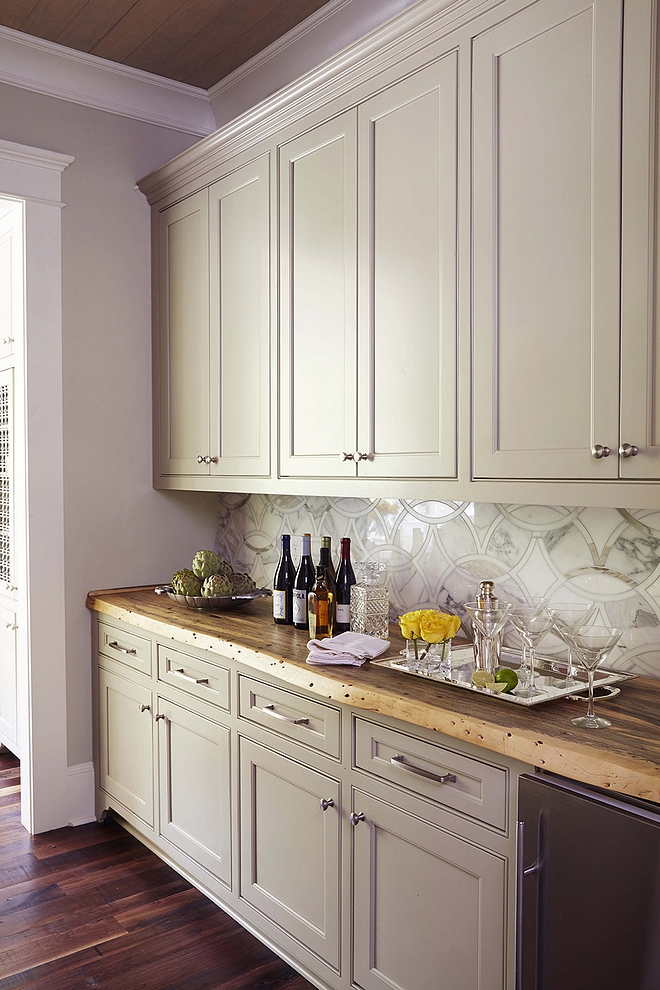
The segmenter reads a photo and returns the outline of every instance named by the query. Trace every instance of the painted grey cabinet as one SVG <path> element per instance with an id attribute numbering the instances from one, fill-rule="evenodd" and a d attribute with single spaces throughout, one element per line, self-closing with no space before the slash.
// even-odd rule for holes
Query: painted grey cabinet
<path id="1" fill-rule="evenodd" d="M 240 896 L 336 970 L 339 965 L 340 877 L 340 782 L 332 777 L 245 738 L 239 737 L 241 874 Z"/>
<path id="2" fill-rule="evenodd" d="M 354 982 L 366 990 L 505 990 L 507 860 L 457 835 L 422 820 L 371 795 L 355 789 L 353 793 L 353 811 L 363 817 L 354 825 L 353 898 Z"/>

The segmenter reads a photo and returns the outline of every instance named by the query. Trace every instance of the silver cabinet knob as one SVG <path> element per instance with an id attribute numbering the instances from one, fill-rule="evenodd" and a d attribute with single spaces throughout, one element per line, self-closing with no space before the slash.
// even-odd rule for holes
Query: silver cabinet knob
<path id="1" fill-rule="evenodd" d="M 204 457 L 202 454 L 198 455 L 197 460 L 198 464 L 200 464 L 204 463 L 205 458 Z"/>
<path id="2" fill-rule="evenodd" d="M 151 706 L 142 704 L 139 706 L 140 712 L 142 712 L 149 711 Z"/>
<path id="3" fill-rule="evenodd" d="M 7 345 L 14 342 L 15 338 L 11 337 L 6 337 L 8 338 L 2 338 L 2 344 Z"/>
<path id="4" fill-rule="evenodd" d="M 591 449 L 591 454 L 595 459 L 599 459 L 607 457 L 610 455 L 611 451 L 609 447 L 599 444 L 595 444 Z"/>
<path id="5" fill-rule="evenodd" d="M 218 463 L 218 457 L 216 456 L 210 456 L 208 459 L 208 463 Z"/>
<path id="6" fill-rule="evenodd" d="M 343 452 L 342 457 L 343 461 L 352 461 L 354 456 L 352 452 Z"/>
<path id="7" fill-rule="evenodd" d="M 360 821 L 364 821 L 365 817 L 364 813 L 351 812 L 349 816 L 349 820 L 352 826 L 356 826 Z"/>
<path id="8" fill-rule="evenodd" d="M 156 714 L 155 717 L 155 719 L 156 721 L 163 720 L 167 717 L 163 714 Z"/>
<path id="9" fill-rule="evenodd" d="M 353 461 L 357 463 L 361 461 L 368 460 L 369 455 L 356 450 L 351 453 L 343 452 L 342 457 L 343 461 Z"/>
<path id="10" fill-rule="evenodd" d="M 627 458 L 636 456 L 640 450 L 637 446 L 627 443 L 623 443 L 619 448 L 619 453 L 621 457 Z"/>
<path id="11" fill-rule="evenodd" d="M 328 799 L 322 798 L 319 802 L 319 806 L 324 813 L 329 807 L 334 807 L 334 801 L 332 798 Z"/>

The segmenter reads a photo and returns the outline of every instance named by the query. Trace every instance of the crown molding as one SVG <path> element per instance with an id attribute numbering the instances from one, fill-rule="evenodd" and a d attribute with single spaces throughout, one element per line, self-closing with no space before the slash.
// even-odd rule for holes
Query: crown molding
<path id="1" fill-rule="evenodd" d="M 152 204 L 190 183 L 201 182 L 209 170 L 275 134 L 307 114 L 322 108 L 332 101 L 349 96 L 356 87 L 450 33 L 480 14 L 500 4 L 504 0 L 418 0 L 414 4 L 349 46 L 233 120 L 139 181 L 137 186 Z"/>
<path id="2" fill-rule="evenodd" d="M 38 149 L 8 141 L 0 140 L 0 160 L 9 161 L 53 170 L 61 172 L 74 161 L 74 157 L 63 154 Z"/>
<path id="3" fill-rule="evenodd" d="M 4 27 L 0 26 L 0 82 L 67 101 L 198 136 L 205 136 L 215 130 L 216 124 L 211 104 L 206 90 L 81 52 Z"/>

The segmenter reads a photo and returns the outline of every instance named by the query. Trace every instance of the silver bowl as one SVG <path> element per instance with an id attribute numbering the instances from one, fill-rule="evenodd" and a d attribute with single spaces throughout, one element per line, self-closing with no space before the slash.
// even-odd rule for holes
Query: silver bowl
<path id="1" fill-rule="evenodd" d="M 154 588 L 156 594 L 166 594 L 172 600 L 193 610 L 218 612 L 240 608 L 256 599 L 272 596 L 272 592 L 268 589 L 257 589 L 245 595 L 232 595 L 216 597 L 193 596 L 178 594 L 173 591 L 172 586 L 168 585 Z"/>

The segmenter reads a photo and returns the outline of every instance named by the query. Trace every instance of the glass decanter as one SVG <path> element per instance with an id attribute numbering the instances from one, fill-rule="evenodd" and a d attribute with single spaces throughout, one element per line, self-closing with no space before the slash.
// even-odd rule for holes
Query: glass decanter
<path id="1" fill-rule="evenodd" d="M 357 565 L 359 581 L 351 587 L 350 600 L 351 630 L 357 632 L 387 640 L 389 636 L 389 596 L 388 589 L 380 583 L 380 574 L 385 571 L 385 565 L 376 561 L 365 561 Z"/>

